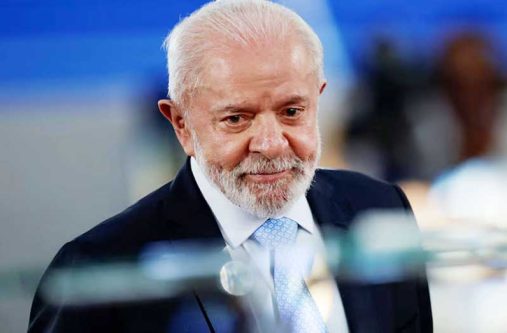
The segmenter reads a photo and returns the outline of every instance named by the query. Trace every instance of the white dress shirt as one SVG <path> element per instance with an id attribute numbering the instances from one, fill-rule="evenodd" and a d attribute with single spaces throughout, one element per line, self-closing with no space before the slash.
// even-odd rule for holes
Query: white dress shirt
<path id="1" fill-rule="evenodd" d="M 191 157 L 191 169 L 198 186 L 216 219 L 226 244 L 226 249 L 230 254 L 232 259 L 246 263 L 253 267 L 260 278 L 256 280 L 257 286 L 246 300 L 251 307 L 258 329 L 263 331 L 274 324 L 273 279 L 271 272 L 272 263 L 269 251 L 249 237 L 267 220 L 250 214 L 228 200 L 225 196 L 215 185 L 210 182 L 194 158 Z M 347 333 L 348 329 L 340 296 L 335 282 L 326 272 L 324 243 L 317 226 L 314 221 L 310 208 L 305 196 L 303 194 L 295 203 L 279 216 L 271 216 L 274 218 L 287 217 L 297 222 L 299 226 L 295 246 L 294 260 L 298 260 L 305 269 L 304 274 L 305 280 L 330 333 L 334 332 Z M 316 275 L 324 273 L 325 279 L 320 279 L 315 283 L 310 282 Z"/>

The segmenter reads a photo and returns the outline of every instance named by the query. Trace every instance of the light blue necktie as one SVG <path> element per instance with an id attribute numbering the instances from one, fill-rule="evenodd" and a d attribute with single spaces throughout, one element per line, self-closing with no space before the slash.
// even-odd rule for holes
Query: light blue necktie
<path id="1" fill-rule="evenodd" d="M 263 246 L 274 252 L 274 270 L 273 274 L 275 295 L 278 311 L 282 324 L 287 326 L 290 332 L 297 333 L 322 333 L 327 331 L 324 322 L 312 297 L 304 281 L 301 268 L 297 264 L 297 258 L 291 257 L 290 245 L 293 245 L 297 234 L 298 226 L 296 222 L 288 218 L 283 217 L 279 219 L 269 219 L 253 233 L 252 238 L 258 242 Z"/>

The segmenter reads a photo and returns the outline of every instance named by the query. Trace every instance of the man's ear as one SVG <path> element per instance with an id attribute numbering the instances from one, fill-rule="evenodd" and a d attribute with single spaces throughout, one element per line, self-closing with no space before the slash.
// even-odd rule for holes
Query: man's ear
<path id="1" fill-rule="evenodd" d="M 167 99 L 162 99 L 158 101 L 158 106 L 160 111 L 163 115 L 172 125 L 174 129 L 176 135 L 182 147 L 186 154 L 190 156 L 194 156 L 193 140 L 191 135 L 189 126 L 187 122 L 187 117 L 184 116 L 183 111 L 178 105 L 171 100 Z"/>

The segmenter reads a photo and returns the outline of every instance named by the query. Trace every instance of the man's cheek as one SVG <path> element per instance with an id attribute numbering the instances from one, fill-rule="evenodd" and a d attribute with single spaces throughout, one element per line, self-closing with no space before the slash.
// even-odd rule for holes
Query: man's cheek
<path id="1" fill-rule="evenodd" d="M 307 160 L 312 159 L 317 155 L 318 147 L 318 135 L 311 133 L 307 133 L 305 134 L 303 133 L 295 139 L 293 146 L 294 151 L 297 156 L 303 160 Z"/>
<path id="2" fill-rule="evenodd" d="M 245 159 L 247 155 L 245 151 L 238 145 L 232 140 L 217 142 L 216 150 L 210 152 L 210 157 L 217 162 L 215 163 L 222 165 L 224 169 L 228 171 L 232 171 L 236 167 Z"/>

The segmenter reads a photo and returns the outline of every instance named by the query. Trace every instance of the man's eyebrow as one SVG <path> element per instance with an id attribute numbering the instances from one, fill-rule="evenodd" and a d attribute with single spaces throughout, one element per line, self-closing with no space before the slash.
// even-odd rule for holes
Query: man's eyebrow
<path id="1" fill-rule="evenodd" d="M 248 105 L 243 103 L 234 104 L 230 103 L 232 104 L 228 104 L 220 105 L 214 108 L 212 108 L 211 112 L 213 113 L 217 113 L 232 112 L 248 109 Z"/>
<path id="2" fill-rule="evenodd" d="M 297 104 L 306 103 L 308 102 L 308 98 L 304 96 L 298 95 L 291 95 L 281 101 L 282 102 L 277 103 L 277 106 L 278 108 L 290 105 Z"/>
<path id="3" fill-rule="evenodd" d="M 246 102 L 241 102 L 237 103 L 231 103 L 220 105 L 216 107 L 211 109 L 211 113 L 220 113 L 235 112 L 252 109 L 252 105 L 251 105 Z M 276 104 L 276 108 L 280 108 L 291 105 L 296 104 L 307 104 L 309 99 L 305 96 L 297 95 L 290 95 Z"/>

